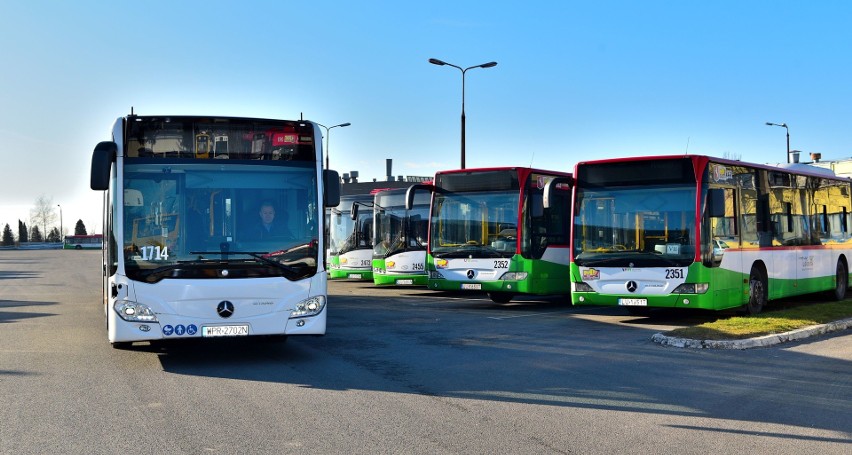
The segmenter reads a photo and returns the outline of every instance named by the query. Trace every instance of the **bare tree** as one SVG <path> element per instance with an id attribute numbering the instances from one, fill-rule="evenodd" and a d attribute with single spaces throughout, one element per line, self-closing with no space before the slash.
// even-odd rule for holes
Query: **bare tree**
<path id="1" fill-rule="evenodd" d="M 40 195 L 35 202 L 35 206 L 30 213 L 30 220 L 31 224 L 42 226 L 41 233 L 49 233 L 47 226 L 54 223 L 56 220 L 56 214 L 53 212 L 56 206 L 53 202 L 52 196 L 49 198 L 44 195 Z"/>

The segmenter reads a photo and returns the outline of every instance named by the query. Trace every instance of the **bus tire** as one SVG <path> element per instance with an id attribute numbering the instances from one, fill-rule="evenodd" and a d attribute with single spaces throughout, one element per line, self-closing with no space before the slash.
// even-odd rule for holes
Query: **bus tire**
<path id="1" fill-rule="evenodd" d="M 848 278 L 848 270 L 846 264 L 842 259 L 838 259 L 836 270 L 836 284 L 834 292 L 834 298 L 838 301 L 845 299 L 849 283 Z"/>
<path id="2" fill-rule="evenodd" d="M 753 266 L 750 274 L 749 283 L 749 297 L 748 302 L 746 305 L 746 312 L 750 315 L 755 315 L 760 313 L 767 302 L 768 291 L 767 286 L 767 281 L 761 269 Z"/>
<path id="3" fill-rule="evenodd" d="M 488 295 L 491 300 L 496 303 L 501 304 L 505 304 L 510 302 L 514 296 L 514 294 L 506 292 L 489 292 Z"/>

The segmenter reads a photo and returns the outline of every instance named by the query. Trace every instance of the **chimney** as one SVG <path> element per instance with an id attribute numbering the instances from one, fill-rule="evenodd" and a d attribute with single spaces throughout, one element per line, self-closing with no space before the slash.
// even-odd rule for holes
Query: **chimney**
<path id="1" fill-rule="evenodd" d="M 349 173 L 343 173 L 342 176 L 341 176 L 344 183 L 350 183 L 350 177 Z"/>
<path id="2" fill-rule="evenodd" d="M 799 163 L 799 157 L 801 152 L 797 150 L 794 150 L 790 151 L 790 162 L 793 163 Z"/>
<path id="3" fill-rule="evenodd" d="M 352 183 L 358 183 L 359 172 L 357 171 L 350 171 L 350 175 L 352 179 Z"/>
<path id="4" fill-rule="evenodd" d="M 816 163 L 821 159 L 821 153 L 811 153 L 810 155 L 813 162 Z"/>
<path id="5" fill-rule="evenodd" d="M 393 179 L 392 168 L 392 159 L 386 159 L 386 173 L 387 181 L 391 182 L 395 179 Z"/>

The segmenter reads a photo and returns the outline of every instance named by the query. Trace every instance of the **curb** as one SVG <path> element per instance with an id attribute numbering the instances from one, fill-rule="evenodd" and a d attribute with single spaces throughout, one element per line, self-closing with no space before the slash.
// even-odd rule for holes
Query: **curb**
<path id="1" fill-rule="evenodd" d="M 788 332 L 740 340 L 698 340 L 666 336 L 662 333 L 657 333 L 652 336 L 651 340 L 664 346 L 669 346 L 681 348 L 706 349 L 746 349 L 771 346 L 785 342 L 802 340 L 810 337 L 847 329 L 852 327 L 852 318 L 824 324 L 810 326 Z"/>

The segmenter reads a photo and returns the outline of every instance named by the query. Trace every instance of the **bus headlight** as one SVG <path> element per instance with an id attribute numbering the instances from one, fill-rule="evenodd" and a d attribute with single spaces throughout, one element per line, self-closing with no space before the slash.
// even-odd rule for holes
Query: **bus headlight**
<path id="1" fill-rule="evenodd" d="M 528 272 L 507 272 L 501 276 L 500 280 L 513 281 L 520 281 L 525 280 L 528 276 Z"/>
<path id="2" fill-rule="evenodd" d="M 116 301 L 114 304 L 114 309 L 116 312 L 123 320 L 131 322 L 147 322 L 156 323 L 158 320 L 155 314 L 150 307 L 144 304 L 130 301 Z"/>
<path id="3" fill-rule="evenodd" d="M 296 304 L 295 308 L 290 315 L 290 319 L 313 316 L 319 314 L 324 308 L 326 300 L 325 296 L 314 296 Z"/>
<path id="4" fill-rule="evenodd" d="M 673 290 L 671 294 L 704 294 L 708 291 L 709 287 L 709 283 L 683 283 Z"/>
<path id="5" fill-rule="evenodd" d="M 593 291 L 592 287 L 588 284 L 584 282 L 572 282 L 571 284 L 572 288 L 572 292 L 593 292 Z"/>

